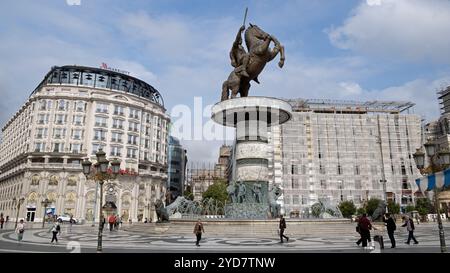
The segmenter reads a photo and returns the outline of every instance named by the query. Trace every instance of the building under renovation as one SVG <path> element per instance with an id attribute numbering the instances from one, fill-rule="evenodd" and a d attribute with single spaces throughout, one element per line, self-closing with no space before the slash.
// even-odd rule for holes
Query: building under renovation
<path id="1" fill-rule="evenodd" d="M 316 202 L 321 201 L 337 204 L 341 201 L 352 200 L 358 208 L 366 201 L 371 198 L 385 199 L 391 200 L 400 204 L 402 209 L 412 202 L 417 188 L 414 181 L 420 174 L 415 165 L 412 154 L 422 145 L 420 116 L 408 112 L 414 104 L 407 102 L 388 102 L 372 101 L 366 102 L 292 99 L 287 101 L 293 106 L 292 120 L 278 127 L 272 127 L 269 136 L 269 162 L 270 182 L 280 185 L 284 191 L 280 201 L 286 215 L 294 217 L 301 216 Z"/>

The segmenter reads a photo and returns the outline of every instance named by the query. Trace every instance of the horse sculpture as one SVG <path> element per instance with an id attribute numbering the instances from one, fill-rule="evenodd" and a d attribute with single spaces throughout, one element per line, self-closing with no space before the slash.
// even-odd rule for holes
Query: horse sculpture
<path id="1" fill-rule="evenodd" d="M 158 199 L 155 204 L 155 210 L 157 214 L 157 222 L 168 222 L 169 220 L 169 216 L 167 211 L 165 207 L 164 208 L 164 203 L 159 199 Z"/>
<path id="2" fill-rule="evenodd" d="M 277 203 L 277 199 L 281 196 L 281 189 L 278 185 L 274 185 L 269 192 L 269 201 L 270 211 L 272 218 L 276 218 L 280 216 L 281 208 L 280 204 Z"/>
<path id="3" fill-rule="evenodd" d="M 281 69 L 283 67 L 285 59 L 284 48 L 276 38 L 260 29 L 258 26 L 250 24 L 250 26 L 245 32 L 245 40 L 248 51 L 248 54 L 242 46 L 242 32 L 246 26 L 242 26 L 239 31 L 230 53 L 231 63 L 235 68 L 230 74 L 227 80 L 223 83 L 221 100 L 223 101 L 229 99 L 229 90 L 232 90 L 231 98 L 235 98 L 239 92 L 241 97 L 247 97 L 250 86 L 250 80 L 259 83 L 258 76 L 262 71 L 267 63 L 271 61 L 280 53 L 280 60 L 278 64 Z M 272 41 L 275 45 L 273 49 L 268 48 Z"/>

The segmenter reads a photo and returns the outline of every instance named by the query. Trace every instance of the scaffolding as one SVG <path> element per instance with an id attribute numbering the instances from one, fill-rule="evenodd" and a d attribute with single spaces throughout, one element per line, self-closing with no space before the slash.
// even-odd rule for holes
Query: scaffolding
<path id="1" fill-rule="evenodd" d="M 293 111 L 300 112 L 306 112 L 329 113 L 337 112 L 342 113 L 356 113 L 354 114 L 363 113 L 385 113 L 398 114 L 407 111 L 415 105 L 415 103 L 403 101 L 377 101 L 379 100 L 361 102 L 361 101 L 342 100 L 322 99 L 284 99 L 293 106 Z"/>

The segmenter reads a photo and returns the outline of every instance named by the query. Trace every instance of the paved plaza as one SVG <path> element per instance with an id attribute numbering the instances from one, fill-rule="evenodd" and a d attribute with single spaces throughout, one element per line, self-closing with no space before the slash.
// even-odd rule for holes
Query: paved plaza
<path id="1" fill-rule="evenodd" d="M 418 225 L 416 232 L 416 237 L 419 241 L 419 245 L 405 245 L 407 234 L 400 226 L 396 232 L 397 248 L 391 250 L 389 241 L 386 234 L 384 234 L 385 249 L 380 249 L 377 243 L 375 250 L 365 250 L 355 244 L 358 238 L 356 232 L 345 234 L 329 233 L 322 231 L 318 234 L 311 233 L 306 235 L 298 234 L 288 234 L 290 238 L 288 243 L 281 244 L 276 236 L 241 234 L 241 236 L 234 236 L 204 233 L 200 248 L 195 246 L 195 236 L 187 234 L 153 234 L 148 232 L 119 230 L 110 232 L 106 227 L 103 234 L 103 252 L 159 253 L 170 253 L 177 252 L 194 253 L 198 252 L 257 253 L 263 252 L 290 253 L 360 253 L 364 252 L 383 253 L 440 253 L 437 223 L 426 223 Z M 11 229 L 2 230 L 0 234 L 0 252 L 33 252 L 92 253 L 96 252 L 98 228 L 85 225 L 83 226 L 74 226 L 71 232 L 67 226 L 63 227 L 58 244 L 50 244 L 51 235 L 47 229 L 28 229 L 21 244 L 17 244 L 16 235 Z M 450 223 L 444 223 L 446 236 L 450 235 Z M 353 228 L 354 224 L 349 223 L 340 225 L 348 225 L 348 229 Z"/>

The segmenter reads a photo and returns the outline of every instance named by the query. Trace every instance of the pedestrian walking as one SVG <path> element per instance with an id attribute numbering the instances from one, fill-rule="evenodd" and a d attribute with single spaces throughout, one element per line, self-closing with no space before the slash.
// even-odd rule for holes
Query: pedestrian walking
<path id="1" fill-rule="evenodd" d="M 394 232 L 396 229 L 396 225 L 394 220 L 390 214 L 388 213 L 387 212 L 383 218 L 384 223 L 386 224 L 386 228 L 388 233 L 389 238 L 391 242 L 391 248 L 395 248 L 396 246 L 396 242 L 394 236 Z"/>
<path id="2" fill-rule="evenodd" d="M 110 216 L 108 220 L 109 224 L 110 231 L 113 231 L 113 229 L 115 222 L 115 218 L 114 214 Z"/>
<path id="3" fill-rule="evenodd" d="M 355 243 L 359 246 L 361 244 L 362 240 L 363 240 L 362 235 L 360 228 L 359 222 L 360 218 L 358 217 L 356 220 L 357 223 L 356 227 L 356 231 L 360 236 L 359 240 Z"/>
<path id="4" fill-rule="evenodd" d="M 72 230 L 72 225 L 74 224 L 75 220 L 74 221 L 72 214 L 69 220 L 69 231 L 71 234 Z"/>
<path id="5" fill-rule="evenodd" d="M 202 224 L 200 219 L 199 218 L 194 228 L 194 233 L 196 236 L 196 246 L 200 247 L 199 246 L 201 245 L 199 243 L 201 239 L 202 233 L 204 233 L 204 229 L 203 224 Z"/>
<path id="6" fill-rule="evenodd" d="M 60 222 L 58 221 L 56 221 L 50 229 L 50 230 L 48 231 L 52 233 L 52 237 L 51 242 L 52 244 L 55 240 L 56 242 L 57 244 L 58 242 L 58 237 L 57 239 L 58 232 L 59 234 L 61 229 L 60 224 Z"/>
<path id="7" fill-rule="evenodd" d="M 284 235 L 284 231 L 286 228 L 286 222 L 283 216 L 284 215 L 280 215 L 279 229 L 279 233 L 281 242 L 279 243 L 283 243 L 283 237 L 286 238 L 287 243 L 289 241 L 289 237 L 288 237 Z"/>
<path id="8" fill-rule="evenodd" d="M 119 215 L 116 215 L 115 218 L 115 230 L 117 231 L 119 230 L 120 220 L 121 222 Z"/>
<path id="9" fill-rule="evenodd" d="M 3 228 L 3 227 L 5 220 L 3 216 L 3 214 L 4 213 L 0 214 L 0 226 L 2 230 Z"/>
<path id="10" fill-rule="evenodd" d="M 368 220 L 367 215 L 365 212 L 360 219 L 359 221 L 359 225 L 362 242 L 362 247 L 367 248 L 368 244 L 368 242 L 371 242 L 371 238 L 370 231 L 372 228 L 372 226 L 369 219 Z"/>
<path id="11" fill-rule="evenodd" d="M 21 244 L 21 240 L 22 241 L 25 230 L 25 226 L 24 221 L 25 220 L 21 219 L 17 226 L 16 230 L 15 231 L 16 235 L 17 233 L 18 239 L 18 243 Z"/>
<path id="12" fill-rule="evenodd" d="M 407 216 L 403 216 L 402 218 L 405 222 L 402 226 L 402 227 L 406 227 L 408 232 L 408 238 L 406 242 L 405 243 L 409 245 L 411 240 L 411 238 L 414 242 L 414 244 L 418 244 L 418 242 L 415 237 L 414 235 L 414 231 L 415 229 L 413 220 Z"/>

